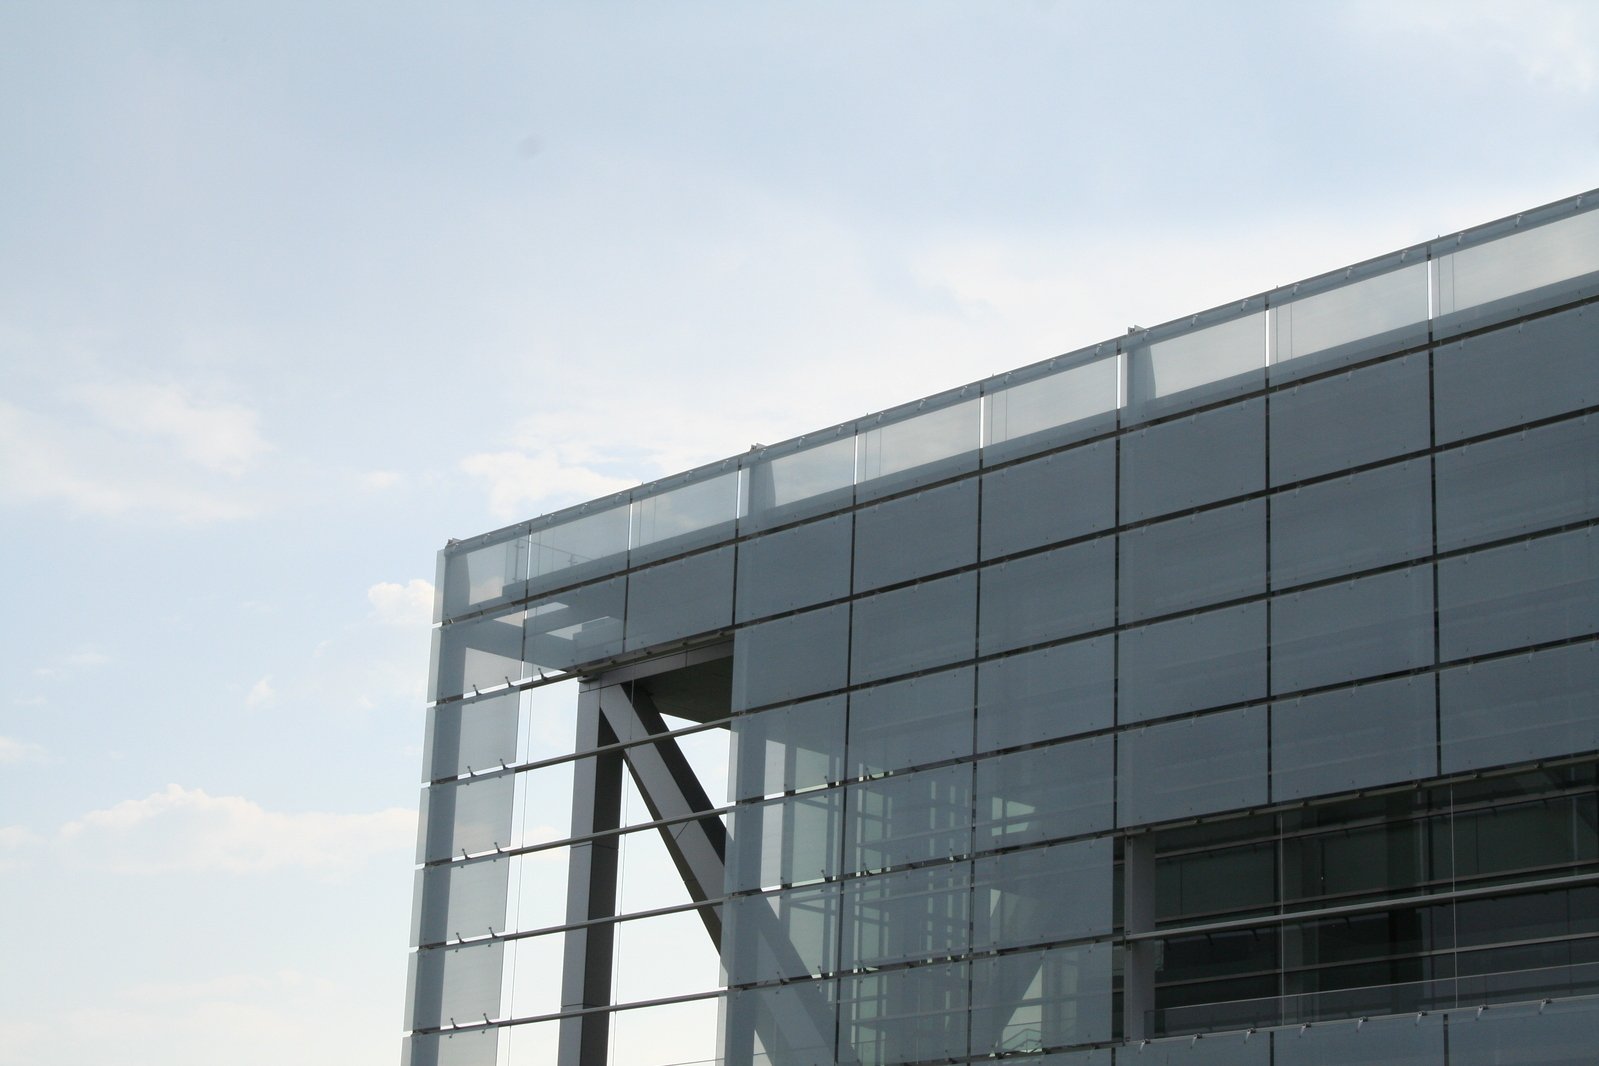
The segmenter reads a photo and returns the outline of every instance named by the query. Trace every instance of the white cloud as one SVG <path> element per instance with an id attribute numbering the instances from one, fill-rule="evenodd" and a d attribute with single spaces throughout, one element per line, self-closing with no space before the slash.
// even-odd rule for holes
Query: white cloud
<path id="1" fill-rule="evenodd" d="M 547 448 L 533 451 L 507 451 L 478 453 L 464 458 L 459 465 L 464 472 L 487 485 L 491 512 L 501 518 L 512 518 L 607 494 L 630 487 L 636 480 L 609 476 L 565 459 L 557 449 Z"/>
<path id="2" fill-rule="evenodd" d="M 272 812 L 241 796 L 218 796 L 173 784 L 160 792 L 88 813 L 60 828 L 57 842 L 78 860 L 119 873 L 215 872 L 242 874 L 291 868 L 329 875 L 347 873 L 376 856 L 404 851 L 415 843 L 416 812 L 396 807 L 370 813 Z"/>
<path id="3" fill-rule="evenodd" d="M 257 708 L 270 706 L 275 702 L 276 694 L 268 676 L 262 676 L 251 688 L 247 694 L 245 701 L 247 706 L 251 708 Z"/>
<path id="4" fill-rule="evenodd" d="M 372 491 L 379 491 L 397 486 L 404 479 L 399 472 L 390 470 L 376 470 L 367 472 L 361 476 L 360 483 L 363 488 Z"/>
<path id="5" fill-rule="evenodd" d="M 33 832 L 22 826 L 0 826 L 0 849 L 15 849 L 37 842 L 38 838 Z"/>
<path id="6" fill-rule="evenodd" d="M 34 670 L 36 676 L 50 678 L 73 676 L 88 672 L 107 665 L 112 661 L 111 657 L 92 648 L 84 648 L 78 650 L 53 656 Z"/>
<path id="7" fill-rule="evenodd" d="M 203 468 L 238 476 L 271 447 L 260 434 L 258 412 L 234 403 L 201 403 L 176 386 L 141 383 L 94 383 L 78 387 L 75 395 L 106 426 L 132 436 L 154 438 L 170 442 L 183 457 Z"/>
<path id="8" fill-rule="evenodd" d="M 0 764 L 32 763 L 45 761 L 46 749 L 39 744 L 20 741 L 8 737 L 0 736 Z"/>
<path id="9" fill-rule="evenodd" d="M 390 582 L 381 582 L 370 587 L 366 592 L 376 619 L 386 625 L 405 626 L 427 625 L 431 622 L 434 600 L 434 587 L 429 581 L 414 578 L 403 585 Z"/>
<path id="10" fill-rule="evenodd" d="M 225 476 L 219 484 L 215 475 L 235 473 L 254 450 L 250 432 L 215 430 L 213 448 L 205 448 L 207 418 L 200 417 L 198 426 L 184 426 L 173 440 L 156 440 L 100 420 L 61 413 L 45 414 L 0 401 L 0 502 L 55 501 L 94 516 L 137 516 L 192 525 L 242 519 L 260 512 L 260 503 L 238 487 L 235 476 Z M 198 448 L 205 462 L 176 462 Z"/>

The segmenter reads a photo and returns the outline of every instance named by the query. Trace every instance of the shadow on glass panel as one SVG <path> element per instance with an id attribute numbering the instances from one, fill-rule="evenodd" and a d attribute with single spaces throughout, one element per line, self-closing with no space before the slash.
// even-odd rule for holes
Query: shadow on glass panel
<path id="1" fill-rule="evenodd" d="M 1116 426 L 1119 403 L 1121 364 L 1114 344 L 1104 344 L 1091 351 L 1076 353 L 1006 374 L 999 382 L 986 384 L 983 463 L 989 465 L 1113 430 Z"/>
<path id="2" fill-rule="evenodd" d="M 740 533 L 753 532 L 848 506 L 854 499 L 856 441 L 852 426 L 840 426 L 778 445 L 755 450 L 745 462 L 739 525 Z"/>
<path id="3" fill-rule="evenodd" d="M 980 438 L 980 399 L 969 386 L 956 391 L 933 396 L 861 421 L 858 425 L 857 499 L 870 499 L 975 470 L 978 466 Z"/>
<path id="4" fill-rule="evenodd" d="M 1144 421 L 1187 408 L 1258 390 L 1265 386 L 1266 346 L 1266 315 L 1259 297 L 1205 312 L 1186 320 L 1128 334 L 1121 346 L 1127 354 L 1127 392 L 1124 422 Z"/>
<path id="5" fill-rule="evenodd" d="M 1434 331 L 1436 336 L 1451 336 L 1502 318 L 1531 313 L 1599 293 L 1599 204 L 1593 201 L 1579 208 L 1569 202 L 1526 214 L 1472 232 L 1432 243 L 1432 254 L 1437 263 L 1439 297 Z"/>

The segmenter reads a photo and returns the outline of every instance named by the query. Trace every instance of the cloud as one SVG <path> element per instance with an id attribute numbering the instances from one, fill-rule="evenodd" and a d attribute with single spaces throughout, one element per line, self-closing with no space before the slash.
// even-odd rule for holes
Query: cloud
<path id="1" fill-rule="evenodd" d="M 176 386 L 135 383 L 80 385 L 75 395 L 107 427 L 132 436 L 169 441 L 184 459 L 207 469 L 238 477 L 271 447 L 258 430 L 259 415 L 251 409 L 233 403 L 200 403 Z"/>
<path id="2" fill-rule="evenodd" d="M 270 677 L 264 675 L 251 688 L 247 694 L 245 700 L 247 707 L 256 708 L 270 706 L 276 701 L 276 693 L 270 682 Z"/>
<path id="3" fill-rule="evenodd" d="M 377 470 L 364 473 L 360 478 L 360 483 L 363 488 L 370 491 L 381 491 L 397 485 L 404 479 L 399 472 L 390 470 Z"/>
<path id="4" fill-rule="evenodd" d="M 1588 0 L 1527 0 L 1512 6 L 1489 0 L 1456 0 L 1442 4 L 1394 4 L 1371 1 L 1350 9 L 1370 32 L 1392 37 L 1395 30 L 1417 31 L 1429 38 L 1426 46 L 1450 52 L 1458 69 L 1492 75 L 1492 67 L 1471 56 L 1493 56 L 1507 62 L 1529 83 L 1582 94 L 1591 93 L 1599 84 L 1599 10 Z"/>
<path id="5" fill-rule="evenodd" d="M 80 675 L 112 663 L 111 657 L 92 648 L 85 648 L 49 657 L 45 664 L 35 668 L 34 675 L 45 678 L 56 678 Z"/>
<path id="6" fill-rule="evenodd" d="M 298 869 L 334 876 L 349 872 L 375 856 L 403 852 L 415 844 L 416 812 L 396 807 L 370 813 L 276 812 L 240 796 L 212 796 L 204 791 L 172 784 L 162 791 L 89 813 L 59 829 L 58 844 L 83 862 L 123 874 L 154 874 L 174 872 L 245 874 L 284 869 Z"/>
<path id="7" fill-rule="evenodd" d="M 398 626 L 425 626 L 431 622 L 434 599 L 434 587 L 430 582 L 417 578 L 403 585 L 389 582 L 376 583 L 367 590 L 367 597 L 373 608 L 374 615 L 382 624 Z"/>
<path id="8" fill-rule="evenodd" d="M 461 460 L 459 469 L 485 484 L 488 490 L 490 511 L 498 517 L 512 518 L 540 510 L 549 510 L 564 504 L 601 496 L 630 487 L 636 479 L 609 476 L 577 463 L 568 462 L 557 449 L 548 448 L 532 451 L 506 451 L 477 453 Z"/>
<path id="9" fill-rule="evenodd" d="M 46 761 L 46 749 L 42 746 L 34 743 L 19 741 L 8 737 L 0 736 L 0 765 L 7 764 L 34 763 Z"/>
<path id="10" fill-rule="evenodd" d="M 204 413 L 156 432 L 146 424 L 147 416 L 115 413 L 98 398 L 88 412 L 43 413 L 0 401 L 0 502 L 61 502 L 82 513 L 103 517 L 139 517 L 183 524 L 203 524 L 248 518 L 260 512 L 260 502 L 237 485 L 238 475 L 259 449 L 253 428 L 227 427 L 227 417 L 210 418 Z M 96 403 L 108 409 L 95 412 Z"/>

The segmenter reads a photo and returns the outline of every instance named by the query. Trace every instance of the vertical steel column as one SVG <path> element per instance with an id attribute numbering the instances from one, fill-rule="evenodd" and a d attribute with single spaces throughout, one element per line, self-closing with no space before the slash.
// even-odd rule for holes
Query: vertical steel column
<path id="1" fill-rule="evenodd" d="M 561 1011 L 610 1006 L 615 928 L 610 922 L 567 930 L 565 934 Z M 616 911 L 619 838 L 615 835 L 570 846 L 566 923 L 575 924 L 613 917 Z M 622 790 L 622 755 L 614 751 L 577 760 L 574 766 L 571 837 L 576 839 L 619 828 Z M 608 1061 L 609 1013 L 596 1012 L 560 1019 L 558 1066 L 587 1066 Z M 579 691 L 575 751 L 579 753 L 616 743 L 616 738 L 600 709 L 600 689 L 584 688 Z"/>
<path id="2" fill-rule="evenodd" d="M 1161 946 L 1157 940 L 1127 941 L 1125 948 L 1123 987 L 1123 1039 L 1130 1042 L 1149 1038 L 1149 1013 L 1155 1009 L 1155 978 Z M 1153 931 L 1155 927 L 1155 852 L 1153 835 L 1147 833 L 1125 836 L 1123 845 L 1124 905 L 1124 931 L 1129 934 Z"/>

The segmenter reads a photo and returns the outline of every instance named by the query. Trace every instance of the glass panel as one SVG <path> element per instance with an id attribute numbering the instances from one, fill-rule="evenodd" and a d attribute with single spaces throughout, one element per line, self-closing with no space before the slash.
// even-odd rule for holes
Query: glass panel
<path id="1" fill-rule="evenodd" d="M 1111 528 L 1115 523 L 1115 443 L 1103 441 L 983 474 L 982 491 L 982 556 L 985 560 Z"/>
<path id="2" fill-rule="evenodd" d="M 1288 483 L 1424 449 L 1430 445 L 1427 354 L 1418 353 L 1275 392 L 1270 398 L 1271 480 L 1273 486 Z"/>
<path id="3" fill-rule="evenodd" d="M 1270 1034 L 1251 1031 L 1246 1032 L 1206 1033 L 1202 1040 L 1186 1037 L 1140 1043 L 1136 1052 L 1140 1057 L 1134 1060 L 1134 1066 L 1271 1066 L 1272 1043 Z"/>
<path id="4" fill-rule="evenodd" d="M 965 962 L 922 966 L 844 978 L 840 983 L 840 1060 L 857 1062 L 862 1066 L 887 1066 L 891 1064 L 956 1060 L 966 1055 L 968 1039 L 968 976 Z"/>
<path id="5" fill-rule="evenodd" d="M 1444 1029 L 1440 1015 L 1406 1015 L 1332 1022 L 1321 1022 L 1296 1029 L 1279 1030 L 1275 1034 L 1275 1066 L 1444 1066 Z"/>
<path id="6" fill-rule="evenodd" d="M 1384 348 L 1393 349 L 1426 342 L 1429 296 L 1428 267 L 1423 258 L 1410 265 L 1276 305 L 1275 313 L 1274 379 L 1285 369 L 1296 371 L 1325 366 L 1333 361 Z M 1280 364 L 1303 360 L 1290 368 Z"/>
<path id="7" fill-rule="evenodd" d="M 1429 665 L 1433 662 L 1433 606 L 1431 565 L 1424 565 L 1275 597 L 1272 602 L 1272 691 L 1289 692 Z"/>
<path id="8" fill-rule="evenodd" d="M 489 1028 L 432 1034 L 417 1034 L 406 1037 L 402 1055 L 402 1066 L 493 1066 L 497 1062 L 499 1029 Z"/>
<path id="9" fill-rule="evenodd" d="M 500 1018 L 502 969 L 505 941 L 491 941 L 456 947 L 422 948 L 410 956 L 410 985 L 413 990 L 405 1025 L 406 1029 L 433 1028 L 453 1024 L 469 1025 L 482 1022 L 486 1014 L 490 1020 Z"/>
<path id="10" fill-rule="evenodd" d="M 519 680 L 524 674 L 522 625 L 524 613 L 517 611 L 507 614 L 449 623 L 434 631 L 433 660 L 429 688 L 435 701 Z"/>
<path id="11" fill-rule="evenodd" d="M 1177 402 L 1189 405 L 1261 388 L 1264 384 L 1266 348 L 1265 313 L 1258 312 L 1149 344 L 1137 344 L 1138 337 L 1129 337 L 1124 347 L 1133 343 L 1128 352 L 1128 414 L 1139 419 L 1173 409 Z"/>
<path id="12" fill-rule="evenodd" d="M 720 997 L 680 1003 L 672 1003 L 616 1012 L 612 1017 L 611 1062 L 631 1066 L 716 1066 L 720 1029 Z M 539 1066 L 545 1066 L 553 1060 L 545 1059 Z"/>
<path id="13" fill-rule="evenodd" d="M 738 546 L 737 618 L 740 622 L 849 596 L 850 590 L 853 515 L 845 514 L 747 540 Z"/>
<path id="14" fill-rule="evenodd" d="M 1591 526 L 1577 530 L 1440 561 L 1438 565 L 1440 653 L 1445 661 L 1599 632 L 1599 540 Z"/>
<path id="15" fill-rule="evenodd" d="M 1110 727 L 1113 721 L 1113 702 L 1115 686 L 1114 637 L 1102 636 L 985 662 L 979 666 L 977 743 L 979 752 L 1027 744 Z"/>
<path id="16" fill-rule="evenodd" d="M 416 870 L 411 946 L 438 944 L 447 941 L 503 933 L 506 928 L 508 878 L 511 862 L 509 857 L 426 867 Z"/>
<path id="17" fill-rule="evenodd" d="M 977 948 L 1002 948 L 1086 937 L 1110 931 L 1112 920 L 1114 842 L 1109 836 L 1096 839 L 1019 850 L 976 860 L 973 865 L 973 946 Z"/>
<path id="18" fill-rule="evenodd" d="M 724 1066 L 834 1066 L 836 1029 L 836 981 L 798 981 L 783 985 L 731 991 L 726 1000 Z"/>
<path id="19" fill-rule="evenodd" d="M 1266 694 L 1266 604 L 1255 603 L 1183 617 L 1152 625 L 1124 630 L 1120 635 L 1118 720 L 1124 723 L 1151 719 L 1260 698 Z"/>
<path id="20" fill-rule="evenodd" d="M 732 837 L 728 846 L 728 891 L 735 892 L 833 878 L 838 872 L 839 823 L 842 794 L 839 789 L 827 789 L 762 803 L 737 806 L 732 816 Z"/>
<path id="21" fill-rule="evenodd" d="M 525 532 L 519 531 L 494 542 L 465 551 L 447 552 L 443 593 L 443 618 L 450 618 L 474 606 L 516 595 L 527 575 L 528 559 L 528 541 Z"/>
<path id="22" fill-rule="evenodd" d="M 734 577 L 734 548 L 730 546 L 631 572 L 628 581 L 626 649 L 630 651 L 725 629 L 731 625 Z"/>
<path id="23" fill-rule="evenodd" d="M 1431 461 L 1421 458 L 1295 489 L 1271 497 L 1272 584 L 1281 588 L 1429 555 L 1432 538 Z"/>
<path id="24" fill-rule="evenodd" d="M 756 530 L 847 506 L 853 501 L 856 441 L 853 433 L 841 427 L 833 431 L 833 439 L 813 444 L 807 438 L 804 446 L 782 453 L 777 448 L 761 450 L 759 459 L 745 467 L 746 497 L 739 524 L 741 533 Z"/>
<path id="25" fill-rule="evenodd" d="M 526 656 L 533 664 L 545 668 L 566 669 L 612 657 L 623 650 L 623 620 L 627 594 L 625 576 L 568 590 L 529 605 L 526 622 Z"/>
<path id="26" fill-rule="evenodd" d="M 1353 790 L 1434 776 L 1437 758 L 1434 680 L 1429 674 L 1360 686 L 1274 703 L 1272 709 L 1272 798 L 1279 801 Z"/>
<path id="27" fill-rule="evenodd" d="M 854 589 L 859 592 L 973 564 L 977 559 L 978 480 L 969 479 L 862 508 L 856 511 Z"/>
<path id="28" fill-rule="evenodd" d="M 1086 944 L 972 961 L 971 1053 L 991 1056 L 1039 1050 L 1044 1047 L 1108 1041 L 1112 1038 L 1111 947 L 1107 944 Z M 1025 1059 L 1030 1064 L 1065 1066 L 1072 1061 L 1086 1066 L 1095 1059 L 1063 1056 Z M 1102 1049 L 1100 1061 L 1109 1063 L 1109 1049 Z"/>
<path id="29" fill-rule="evenodd" d="M 511 819 L 514 780 L 510 773 L 495 776 L 432 784 L 422 790 L 417 863 L 432 862 L 511 845 Z"/>
<path id="30" fill-rule="evenodd" d="M 853 692 L 850 697 L 849 724 L 849 764 L 851 776 L 865 776 L 972 754 L 976 667 L 969 667 L 923 676 Z"/>
<path id="31" fill-rule="evenodd" d="M 1120 585 L 1120 617 L 1127 622 L 1266 592 L 1266 509 L 1264 501 L 1255 500 L 1134 529 L 1121 534 Z"/>
<path id="32" fill-rule="evenodd" d="M 835 971 L 839 930 L 840 888 L 836 883 L 769 894 L 734 897 L 725 906 L 724 951 L 730 984 L 788 981 L 808 975 Z"/>
<path id="33" fill-rule="evenodd" d="M 982 590 L 979 644 L 981 654 L 986 655 L 1110 626 L 1114 618 L 1114 582 L 1115 548 L 1113 535 L 985 567 L 981 572 Z"/>
<path id="34" fill-rule="evenodd" d="M 1438 257 L 1440 288 L 1438 312 L 1440 316 L 1500 300 L 1599 271 L 1599 212 L 1589 211 L 1560 221 L 1516 232 L 1508 236 Z"/>
<path id="35" fill-rule="evenodd" d="M 429 781 L 497 767 L 517 760 L 520 692 L 508 691 L 483 699 L 471 699 L 437 705 L 427 709 L 425 732 L 423 781 Z"/>
<path id="36" fill-rule="evenodd" d="M 985 398 L 987 405 L 984 463 L 991 463 L 1114 428 L 1118 403 L 1120 364 L 1115 352 L 1100 356 L 991 391 Z"/>
<path id="37" fill-rule="evenodd" d="M 623 569 L 625 565 L 629 531 L 629 507 L 625 502 L 614 506 L 590 504 L 579 510 L 595 507 L 599 508 L 588 514 L 567 512 L 534 522 L 531 537 L 530 585 L 536 590 L 548 589 Z"/>
<path id="38" fill-rule="evenodd" d="M 1599 1045 L 1599 999 L 1586 998 L 1530 1004 L 1495 1006 L 1488 1010 L 1453 1011 L 1447 1015 L 1451 1066 L 1501 1066 L 1518 1063 L 1536 1063 L 1540 1066 L 1589 1066 Z"/>
<path id="39" fill-rule="evenodd" d="M 1121 522 L 1133 522 L 1249 493 L 1265 488 L 1265 403 L 1257 398 L 1124 434 L 1121 440 Z"/>
<path id="40" fill-rule="evenodd" d="M 733 706 L 735 710 L 786 701 L 845 686 L 849 659 L 850 604 L 843 604 L 740 629 L 735 633 Z"/>
<path id="41" fill-rule="evenodd" d="M 1599 515 L 1599 418 L 1588 416 L 1440 452 L 1436 458 L 1438 548 L 1444 550 L 1551 527 Z"/>
<path id="42" fill-rule="evenodd" d="M 659 558 L 697 546 L 733 538 L 738 508 L 739 475 L 735 468 L 729 471 L 666 490 L 637 490 L 632 505 L 631 533 L 632 563 Z M 689 474 L 679 476 L 684 479 L 703 475 Z"/>
<path id="43" fill-rule="evenodd" d="M 1551 316 L 1526 321 L 1439 347 L 1436 351 L 1434 371 L 1435 407 L 1439 443 L 1446 443 L 1599 404 L 1599 360 L 1593 359 L 1594 309 L 1584 306 Z"/>
<path id="44" fill-rule="evenodd" d="M 858 498 L 864 499 L 976 469 L 978 461 L 980 407 L 978 397 L 943 407 L 932 409 L 905 420 L 883 424 L 862 423 L 858 462 Z"/>
<path id="45" fill-rule="evenodd" d="M 1591 642 L 1442 671 L 1440 680 L 1442 772 L 1447 773 L 1599 749 L 1599 719 L 1592 711 L 1599 697 L 1599 645 Z"/>
<path id="46" fill-rule="evenodd" d="M 957 575 L 855 600 L 850 670 L 851 682 L 856 684 L 970 659 L 974 656 L 977 582 L 974 572 Z"/>
<path id="47" fill-rule="evenodd" d="M 1118 742 L 1118 819 L 1122 825 L 1134 825 L 1260 805 L 1267 800 L 1267 708 L 1257 706 L 1123 731 Z"/>
<path id="48" fill-rule="evenodd" d="M 1109 829 L 1113 823 L 1114 787 L 1114 745 L 1111 737 L 1104 736 L 979 760 L 975 768 L 976 807 L 974 847 L 980 852 Z"/>
<path id="49" fill-rule="evenodd" d="M 715 942 L 709 938 L 701 916 L 691 910 L 624 921 L 615 925 L 615 958 L 623 961 L 614 971 L 614 1001 L 621 1003 L 642 1001 L 717 990 L 723 987 L 723 964 Z M 641 872 L 631 861 L 624 863 L 623 875 L 631 880 Z M 651 1055 L 651 1062 L 677 1063 L 684 1060 Z M 712 1023 L 706 1027 L 705 1035 L 712 1038 L 716 1028 L 713 1005 Z M 669 864 L 663 861 L 662 877 L 671 877 Z M 668 900 L 658 894 L 654 897 L 664 903 Z M 642 1061 L 631 1056 L 626 1062 Z"/>
<path id="50" fill-rule="evenodd" d="M 955 862 L 846 881 L 844 891 L 842 966 L 849 969 L 875 967 L 886 963 L 944 958 L 965 953 L 970 935 L 968 907 L 971 897 L 971 868 L 967 862 Z"/>
<path id="51" fill-rule="evenodd" d="M 847 698 L 839 696 L 777 708 L 735 718 L 731 725 L 737 773 L 733 799 L 746 799 L 836 782 L 843 776 Z"/>
<path id="52" fill-rule="evenodd" d="M 972 765 L 960 764 L 878 779 L 850 786 L 846 835 L 846 872 L 887 869 L 912 863 L 953 858 L 970 852 Z"/>

